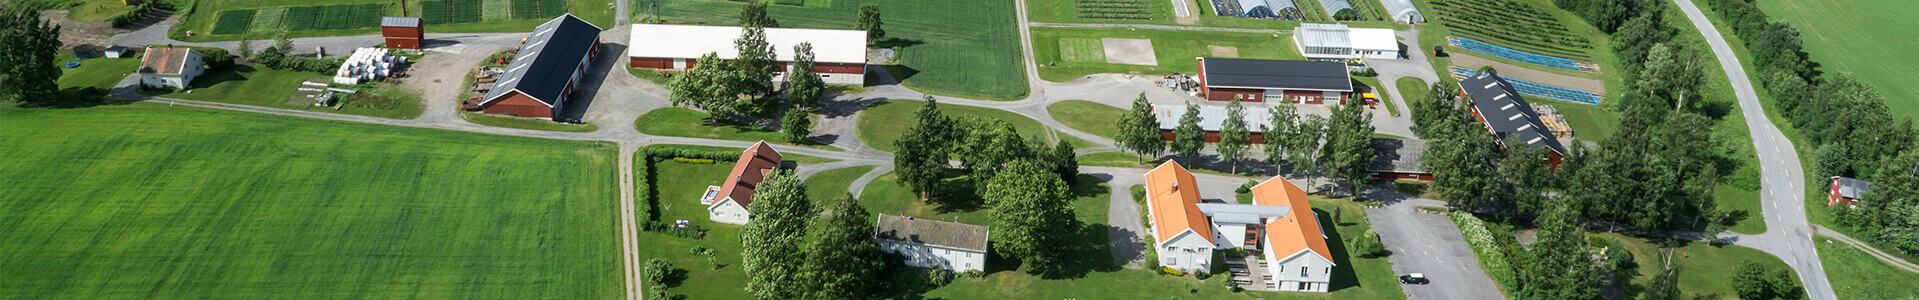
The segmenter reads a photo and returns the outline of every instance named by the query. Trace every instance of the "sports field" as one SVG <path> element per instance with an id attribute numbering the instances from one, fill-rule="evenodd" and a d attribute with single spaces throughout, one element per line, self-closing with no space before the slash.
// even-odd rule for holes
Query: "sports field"
<path id="1" fill-rule="evenodd" d="M 63 299 L 165 298 L 432 298 L 603 299 L 619 297 L 622 287 L 616 240 L 615 147 L 609 144 L 547 140 L 335 122 L 137 103 L 79 109 L 35 110 L 0 107 L 0 127 L 38 130 L 0 130 L 8 154 L 0 159 L 0 226 L 0 279 L 0 287 L 9 297 Z"/>
<path id="2" fill-rule="evenodd" d="M 874 42 L 881 47 L 901 47 L 899 66 L 891 68 L 904 86 L 933 94 L 1004 100 L 1016 99 L 1025 96 L 1028 88 L 1021 68 L 1021 56 L 1013 0 L 954 1 L 950 0 L 835 0 L 824 6 L 816 6 L 815 1 L 808 1 L 807 6 L 772 5 L 768 12 L 780 27 L 799 28 L 854 29 L 859 7 L 864 4 L 880 4 L 887 37 Z M 658 14 L 669 22 L 712 25 L 737 25 L 741 2 L 714 0 L 661 1 Z M 634 9 L 636 20 L 645 16 L 646 8 Z"/>
<path id="3" fill-rule="evenodd" d="M 1260 33 L 1134 29 L 1126 28 L 1057 28 L 1040 27 L 1032 29 L 1034 53 L 1041 78 L 1048 81 L 1063 82 L 1098 73 L 1136 73 L 1150 75 L 1165 75 L 1176 73 L 1193 74 L 1197 69 L 1196 57 L 1214 57 L 1211 46 L 1236 47 L 1240 58 L 1269 59 L 1303 59 L 1297 51 L 1289 35 L 1279 35 Z M 1106 63 L 1100 38 L 1148 39 L 1152 41 L 1154 54 L 1159 66 L 1150 66 Z M 1090 61 L 1076 58 L 1089 50 L 1100 54 L 1099 59 Z M 1092 45 L 1088 46 L 1079 40 L 1090 40 Z"/>
<path id="4" fill-rule="evenodd" d="M 1104 46 L 1101 40 L 1097 38 L 1058 38 L 1059 51 L 1061 60 L 1069 62 L 1097 62 L 1102 63 L 1107 61 L 1104 52 Z"/>
<path id="5" fill-rule="evenodd" d="M 1912 76 L 1919 68 L 1919 38 L 1919 20 L 1912 17 L 1919 14 L 1919 6 L 1908 0 L 1767 0 L 1756 2 L 1771 17 L 1791 24 L 1800 31 L 1805 51 L 1809 53 L 1811 61 L 1819 63 L 1823 72 L 1849 72 L 1874 85 L 1887 101 L 1894 116 L 1919 114 L 1919 76 Z"/>

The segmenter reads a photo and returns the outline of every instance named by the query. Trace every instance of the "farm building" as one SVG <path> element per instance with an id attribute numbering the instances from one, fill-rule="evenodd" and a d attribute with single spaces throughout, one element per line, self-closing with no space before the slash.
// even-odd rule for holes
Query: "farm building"
<path id="1" fill-rule="evenodd" d="M 629 50 L 629 67 L 669 70 L 684 70 L 692 67 L 701 56 L 714 52 L 721 60 L 730 60 L 738 56 L 734 41 L 741 36 L 743 29 L 739 27 L 688 25 L 633 24 L 631 40 L 633 45 Z M 792 60 L 796 57 L 794 47 L 801 43 L 811 43 L 815 57 L 815 70 L 827 84 L 864 84 L 867 39 L 865 31 L 848 30 L 765 28 L 766 41 L 772 46 L 779 65 L 774 81 L 784 81 L 784 74 L 790 71 Z"/>
<path id="2" fill-rule="evenodd" d="M 1423 15 L 1414 5 L 1411 0 L 1381 0 L 1382 4 L 1390 15 L 1392 16 L 1394 21 L 1409 24 L 1426 22 Z"/>
<path id="3" fill-rule="evenodd" d="M 1292 0 L 1212 0 L 1213 7 L 1215 7 L 1218 15 L 1236 17 L 1274 19 L 1295 20 L 1300 19 L 1300 11 Z"/>
<path id="4" fill-rule="evenodd" d="M 1402 57 L 1402 50 L 1392 30 L 1376 28 L 1351 28 L 1342 24 L 1329 24 L 1303 23 L 1296 29 L 1294 37 L 1296 46 L 1303 56 L 1310 59 L 1354 59 L 1361 58 L 1384 59 L 1398 59 Z"/>
<path id="5" fill-rule="evenodd" d="M 519 48 L 517 54 L 479 105 L 482 112 L 513 115 L 522 117 L 550 119 L 564 111 L 568 99 L 578 91 L 578 87 L 592 60 L 599 52 L 601 29 L 568 13 L 536 27 L 532 35 Z"/>
<path id="6" fill-rule="evenodd" d="M 1831 206 L 1843 203 L 1850 207 L 1858 204 L 1860 200 L 1866 193 L 1870 192 L 1871 182 L 1852 178 L 1837 176 L 1832 176 L 1828 195 L 1829 201 L 1828 205 Z"/>
<path id="7" fill-rule="evenodd" d="M 1489 132 L 1493 133 L 1503 146 L 1511 147 L 1506 141 L 1515 141 L 1523 143 L 1532 148 L 1547 148 L 1549 152 L 1548 164 L 1556 167 L 1561 163 L 1566 151 L 1564 144 L 1542 123 L 1537 113 L 1520 95 L 1511 84 L 1499 76 L 1483 73 L 1460 81 L 1461 97 L 1472 102 L 1471 111 L 1474 117 L 1485 124 Z"/>
<path id="8" fill-rule="evenodd" d="M 1376 152 L 1374 160 L 1367 170 L 1373 177 L 1388 180 L 1421 180 L 1430 181 L 1434 179 L 1432 173 L 1423 169 L 1421 165 L 1424 152 L 1427 148 L 1426 140 L 1414 139 L 1403 139 L 1373 138 L 1372 145 Z"/>
<path id="9" fill-rule="evenodd" d="M 190 84 L 192 80 L 204 73 L 204 69 L 202 55 L 198 52 L 187 48 L 155 47 L 148 47 L 143 55 L 141 65 L 137 71 L 140 75 L 142 85 L 153 87 L 169 87 L 179 89 L 186 89 Z"/>
<path id="10" fill-rule="evenodd" d="M 1263 254 L 1264 264 L 1244 264 L 1245 260 L 1262 259 L 1250 254 L 1243 257 L 1225 257 L 1229 266 L 1261 266 L 1267 270 L 1235 270 L 1235 280 L 1248 289 L 1276 291 L 1327 292 L 1335 263 L 1316 215 L 1312 211 L 1304 190 L 1281 177 L 1273 177 L 1251 188 L 1254 204 L 1236 204 L 1201 201 L 1196 177 L 1176 162 L 1168 161 L 1145 175 L 1149 221 L 1154 231 L 1152 245 L 1158 256 L 1160 266 L 1180 270 L 1211 270 L 1214 250 L 1240 248 Z"/>
<path id="11" fill-rule="evenodd" d="M 132 50 L 123 46 L 111 46 L 104 49 L 102 53 L 104 57 L 109 58 L 124 58 L 128 56 L 127 54 Z"/>
<path id="12" fill-rule="evenodd" d="M 381 32 L 387 48 L 396 49 L 409 49 L 414 50 L 421 49 L 424 38 L 424 34 L 421 19 L 417 17 L 398 17 L 388 16 L 381 19 Z"/>
<path id="13" fill-rule="evenodd" d="M 984 270 L 990 237 L 989 227 L 956 222 L 883 214 L 878 214 L 874 236 L 883 251 L 904 256 L 906 265 L 923 268 L 940 268 L 956 271 Z"/>
<path id="14" fill-rule="evenodd" d="M 1199 61 L 1198 79 L 1205 98 L 1212 101 L 1230 101 L 1236 99 L 1247 102 L 1283 102 L 1320 104 L 1327 99 L 1333 99 L 1335 103 L 1344 103 L 1347 94 L 1354 90 L 1350 76 L 1344 64 L 1335 62 L 1242 59 L 1228 58 L 1203 58 Z"/>
<path id="15" fill-rule="evenodd" d="M 709 188 L 709 192 L 700 200 L 703 204 L 708 203 L 709 219 L 714 222 L 743 225 L 751 219 L 751 213 L 747 208 L 753 200 L 756 186 L 764 180 L 767 175 L 779 168 L 783 156 L 762 140 L 745 149 L 732 170 L 717 189 Z"/>
<path id="16" fill-rule="evenodd" d="M 1205 132 L 1205 143 L 1216 143 L 1220 141 L 1219 133 L 1228 115 L 1226 107 L 1220 106 L 1199 106 L 1199 125 Z M 1160 129 L 1165 140 L 1170 141 L 1176 138 L 1175 129 L 1188 108 L 1184 105 L 1152 105 L 1152 112 L 1160 125 Z M 1270 114 L 1262 109 L 1256 109 L 1248 108 L 1243 119 L 1248 126 L 1248 140 L 1253 144 L 1264 144 L 1263 131 L 1260 126 L 1266 124 L 1270 124 Z"/>

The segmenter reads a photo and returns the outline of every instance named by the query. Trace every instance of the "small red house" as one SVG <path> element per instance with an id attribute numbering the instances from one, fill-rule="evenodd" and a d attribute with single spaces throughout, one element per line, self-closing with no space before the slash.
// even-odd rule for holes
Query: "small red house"
<path id="1" fill-rule="evenodd" d="M 1847 177 L 1832 176 L 1828 195 L 1829 201 L 1828 205 L 1831 206 L 1843 203 L 1850 207 L 1858 204 L 1862 196 L 1870 191 L 1871 182 Z"/>
<path id="2" fill-rule="evenodd" d="M 702 199 L 702 202 L 712 202 L 709 206 L 709 219 L 714 222 L 743 225 L 751 219 L 751 213 L 748 209 L 753 200 L 757 186 L 780 167 L 783 156 L 762 140 L 745 149 L 728 176 L 710 199 Z"/>
<path id="3" fill-rule="evenodd" d="M 381 19 L 381 32 L 386 44 L 386 48 L 395 49 L 421 49 L 424 38 L 423 27 L 419 17 L 398 17 L 388 16 Z"/>
<path id="4" fill-rule="evenodd" d="M 505 72 L 478 105 L 482 112 L 532 118 L 552 119 L 566 109 L 567 101 L 578 92 L 580 83 L 592 60 L 599 52 L 601 28 L 568 14 L 556 18 L 535 28 L 534 33 L 519 49 L 514 59 L 509 63 Z"/>
<path id="5" fill-rule="evenodd" d="M 1205 98 L 1211 101 L 1276 102 L 1287 102 L 1309 104 L 1321 104 L 1330 99 L 1341 105 L 1354 90 L 1351 79 L 1344 64 L 1336 62 L 1218 58 L 1203 58 L 1198 58 L 1198 80 Z"/>
<path id="6" fill-rule="evenodd" d="M 1367 170 L 1373 177 L 1388 180 L 1416 180 L 1429 181 L 1434 180 L 1433 174 L 1423 169 L 1422 164 L 1423 155 L 1427 148 L 1426 140 L 1412 139 L 1400 139 L 1376 138 L 1371 141 L 1376 153 L 1374 161 Z"/>

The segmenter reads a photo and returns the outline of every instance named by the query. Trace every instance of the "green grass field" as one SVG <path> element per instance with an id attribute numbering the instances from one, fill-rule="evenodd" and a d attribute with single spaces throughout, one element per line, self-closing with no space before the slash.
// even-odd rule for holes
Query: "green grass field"
<path id="1" fill-rule="evenodd" d="M 83 60 L 74 60 L 71 52 L 61 52 L 54 64 L 63 66 L 69 62 L 80 62 L 81 66 L 74 68 L 61 67 L 62 75 L 57 81 L 58 86 L 63 89 L 76 88 L 89 88 L 110 89 L 121 80 L 132 73 L 139 67 L 141 60 L 137 58 L 106 58 L 102 57 Z"/>
<path id="2" fill-rule="evenodd" d="M 854 29 L 859 7 L 864 4 L 880 4 L 887 37 L 873 42 L 884 47 L 900 46 L 900 62 L 893 75 L 900 78 L 902 85 L 927 93 L 999 100 L 1017 99 L 1027 94 L 1013 2 L 1008 0 L 962 1 L 933 0 L 836 0 L 822 6 L 810 1 L 804 6 L 771 5 L 768 12 L 780 27 L 799 28 Z M 669 22 L 714 25 L 735 25 L 742 2 L 711 0 L 662 1 L 657 13 Z M 635 9 L 636 20 L 645 14 L 645 9 Z"/>
<path id="3" fill-rule="evenodd" d="M 127 13 L 133 10 L 134 6 L 125 4 L 121 1 L 117 0 L 86 0 L 69 8 L 68 18 L 73 20 L 90 22 L 107 21 L 119 16 Z"/>
<path id="4" fill-rule="evenodd" d="M 1895 268 L 1877 260 L 1865 252 L 1824 236 L 1817 236 L 1813 240 L 1834 291 L 1840 299 L 1904 299 L 1919 298 L 1919 281 L 1912 280 L 1917 274 Z"/>
<path id="5" fill-rule="evenodd" d="M 1154 159 L 1145 159 L 1143 164 L 1141 157 L 1132 153 L 1122 152 L 1100 152 L 1081 155 L 1077 158 L 1082 166 L 1106 166 L 1117 167 L 1150 168 L 1155 167 L 1159 161 Z"/>
<path id="6" fill-rule="evenodd" d="M 893 141 L 901 135 L 905 129 L 915 123 L 915 113 L 922 105 L 923 101 L 903 100 L 888 100 L 874 103 L 861 113 L 857 126 L 858 138 L 870 148 L 888 152 L 895 152 Z M 1015 113 L 997 109 L 947 104 L 938 106 L 944 115 L 952 118 L 971 117 L 1003 120 L 1010 123 L 1017 131 L 1028 138 L 1044 138 L 1046 128 L 1037 121 Z M 1062 139 L 1077 148 L 1088 148 L 1092 143 L 1067 135 L 1057 133 L 1058 139 Z M 1054 138 L 1048 142 L 1057 142 Z"/>
<path id="7" fill-rule="evenodd" d="M 1402 101 L 1410 108 L 1418 101 L 1423 101 L 1427 100 L 1430 84 L 1425 82 L 1421 79 L 1412 77 L 1402 77 L 1394 83 L 1400 94 L 1404 99 L 1398 99 L 1395 101 Z M 1410 114 L 1414 112 L 1406 112 Z"/>
<path id="8" fill-rule="evenodd" d="M 1762 10 L 1776 20 L 1783 20 L 1798 29 L 1804 41 L 1804 51 L 1810 54 L 1810 59 L 1822 65 L 1820 70 L 1826 72 L 1851 72 L 1867 82 L 1872 83 L 1883 96 L 1895 117 L 1919 113 L 1919 77 L 1913 76 L 1914 70 L 1919 70 L 1919 56 L 1914 55 L 1913 49 L 1919 48 L 1919 39 L 1909 38 L 1919 34 L 1919 20 L 1912 17 L 1919 14 L 1919 5 L 1904 0 L 1771 0 L 1757 2 Z"/>
<path id="9" fill-rule="evenodd" d="M 1098 73 L 1136 73 L 1150 75 L 1168 75 L 1174 73 L 1193 74 L 1197 69 L 1197 57 L 1214 57 L 1210 46 L 1235 47 L 1239 58 L 1272 59 L 1302 59 L 1293 45 L 1291 36 L 1255 33 L 1137 29 L 1123 28 L 1053 28 L 1041 27 L 1032 29 L 1034 52 L 1041 78 L 1048 81 L 1063 82 Z M 1106 63 L 1104 59 L 1088 62 L 1077 62 L 1064 56 L 1060 46 L 1066 43 L 1061 40 L 1101 38 L 1151 39 L 1158 66 L 1144 66 Z"/>
<path id="10" fill-rule="evenodd" d="M 1129 111 L 1127 109 L 1117 108 L 1100 103 L 1082 100 L 1069 100 L 1056 103 L 1047 107 L 1048 113 L 1056 120 L 1076 130 L 1110 139 L 1117 135 L 1118 130 L 1116 121 Z"/>
<path id="11" fill-rule="evenodd" d="M 1061 60 L 1069 62 L 1106 62 L 1102 40 L 1095 38 L 1062 38 L 1058 40 Z"/>
<path id="12" fill-rule="evenodd" d="M 639 117 L 635 123 L 636 129 L 642 133 L 652 135 L 751 141 L 766 141 L 777 144 L 784 144 L 784 133 L 730 120 L 710 125 L 704 122 L 710 114 L 683 108 L 669 107 L 651 111 Z M 808 144 L 807 147 L 838 151 L 844 150 L 828 145 Z"/>
<path id="13" fill-rule="evenodd" d="M 808 196 L 820 206 L 829 206 L 841 197 L 850 195 L 848 189 L 853 181 L 876 168 L 876 166 L 855 166 L 819 172 L 807 178 Z"/>
<path id="14" fill-rule="evenodd" d="M 1738 299 L 1727 276 L 1741 264 L 1747 261 L 1757 262 L 1769 269 L 1784 269 L 1790 271 L 1790 267 L 1782 261 L 1757 249 L 1740 246 L 1730 246 L 1716 247 L 1702 242 L 1692 242 L 1673 250 L 1675 262 L 1681 267 L 1679 289 L 1689 295 L 1718 295 L 1709 299 Z M 1600 234 L 1609 238 L 1618 239 L 1631 253 L 1638 268 L 1628 271 L 1632 278 L 1630 287 L 1621 290 L 1629 298 L 1635 297 L 1660 268 L 1659 247 L 1656 242 L 1610 233 Z M 1846 296 L 1841 299 L 1854 299 Z"/>
<path id="15" fill-rule="evenodd" d="M 0 162 L 0 204 L 0 249 L 0 290 L 23 298 L 335 298 L 339 297 L 518 298 L 606 299 L 619 296 L 622 286 L 617 255 L 615 148 L 612 144 L 535 139 L 348 123 L 140 103 L 89 108 L 52 110 L 0 108 L 0 128 L 61 128 L 57 130 L 0 130 L 0 143 L 16 146 Z M 512 185 L 479 183 L 500 181 L 524 183 Z"/>
<path id="16" fill-rule="evenodd" d="M 744 282 L 746 277 L 740 266 L 741 245 L 739 241 L 740 226 L 710 222 L 706 209 L 698 201 L 708 186 L 719 185 L 730 171 L 732 163 L 690 164 L 666 160 L 655 164 L 653 169 L 662 174 L 651 186 L 657 189 L 659 205 L 662 210 L 659 219 L 666 223 L 683 218 L 707 230 L 704 239 L 692 239 L 672 236 L 656 232 L 643 231 L 639 233 L 642 242 L 638 255 L 642 261 L 657 258 L 663 258 L 673 262 L 676 267 L 687 271 L 681 282 L 667 282 L 673 293 L 688 295 L 695 299 L 742 299 L 753 298 L 738 284 L 706 284 L 716 282 Z M 710 263 L 707 258 L 688 253 L 693 246 L 702 246 L 715 250 L 716 255 Z M 642 174 L 635 178 L 646 178 Z M 723 266 L 715 268 L 715 263 Z"/>
<path id="17" fill-rule="evenodd" d="M 200 1 L 191 13 L 181 17 L 168 33 L 169 38 L 190 42 L 205 42 L 247 39 L 272 39 L 279 30 L 254 28 L 255 18 L 273 16 L 275 9 L 283 10 L 284 20 L 277 25 L 285 28 L 291 37 L 311 37 L 379 34 L 377 15 L 367 20 L 363 13 L 341 14 L 354 4 L 380 4 L 379 11 L 386 15 L 401 16 L 400 0 L 345 0 L 327 1 L 325 6 L 342 6 L 337 8 L 318 8 L 313 1 L 289 0 L 253 0 L 249 1 Z M 534 27 L 551 19 L 551 13 L 548 17 L 536 18 L 525 16 L 509 20 L 486 21 L 476 20 L 452 24 L 434 24 L 428 31 L 438 33 L 514 32 L 528 32 Z M 609 0 L 560 0 L 567 12 L 602 28 L 611 28 L 613 17 Z M 441 18 L 442 14 L 426 15 L 425 8 L 432 7 L 422 1 L 406 1 L 406 15 L 416 17 Z M 536 6 L 541 9 L 553 9 L 550 4 Z M 186 31 L 192 31 L 195 35 L 187 36 Z"/>
<path id="18" fill-rule="evenodd" d="M 379 109 L 346 105 L 337 110 L 327 107 L 297 107 L 285 105 L 285 101 L 292 97 L 303 80 L 311 79 L 327 80 L 331 77 L 315 73 L 252 68 L 247 66 L 237 66 L 229 70 L 210 71 L 192 81 L 188 90 L 164 94 L 159 96 L 182 99 L 230 103 L 265 107 L 370 116 L 397 119 L 411 119 L 419 116 L 423 109 L 416 96 L 409 101 L 400 101 L 394 109 Z"/>
<path id="19" fill-rule="evenodd" d="M 460 112 L 460 118 L 475 124 L 498 127 L 549 131 L 572 132 L 590 132 L 598 129 L 596 125 L 588 123 L 578 125 L 566 124 L 549 121 L 525 118 L 466 112 Z"/>
<path id="20" fill-rule="evenodd" d="M 1137 5 L 1132 9 L 1101 9 L 1101 11 L 1113 11 L 1146 12 L 1142 16 L 1149 19 L 1144 20 L 1130 19 L 1094 18 L 1099 15 L 1082 14 L 1078 7 L 1081 1 L 1075 0 L 1031 0 L 1026 2 L 1028 9 L 1028 19 L 1033 22 L 1060 23 L 1098 23 L 1175 25 L 1175 18 L 1171 1 L 1158 0 L 1134 0 L 1121 3 L 1103 3 L 1109 5 L 1118 4 Z"/>

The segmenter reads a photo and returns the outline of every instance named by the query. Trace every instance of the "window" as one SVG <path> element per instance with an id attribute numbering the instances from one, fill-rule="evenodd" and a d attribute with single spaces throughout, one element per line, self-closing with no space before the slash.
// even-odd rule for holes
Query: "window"
<path id="1" fill-rule="evenodd" d="M 1300 272 L 1301 277 L 1304 277 L 1308 275 L 1308 268 L 1306 267 L 1301 267 L 1301 274 Z"/>
<path id="2" fill-rule="evenodd" d="M 1162 260 L 1168 265 L 1177 265 L 1177 259 L 1178 258 L 1169 256 L 1170 257 L 1164 257 Z"/>
<path id="3" fill-rule="evenodd" d="M 1326 267 L 1328 268 L 1325 268 L 1325 274 L 1330 274 L 1331 267 L 1330 269 L 1330 267 Z"/>
<path id="4" fill-rule="evenodd" d="M 1309 289 L 1309 283 L 1303 282 L 1301 282 L 1298 287 L 1298 290 L 1304 291 Z"/>

